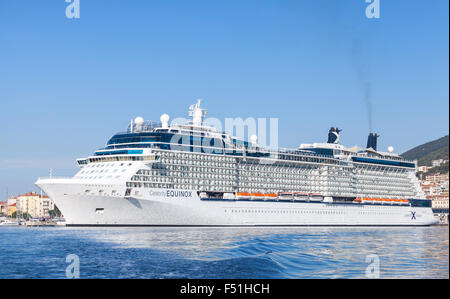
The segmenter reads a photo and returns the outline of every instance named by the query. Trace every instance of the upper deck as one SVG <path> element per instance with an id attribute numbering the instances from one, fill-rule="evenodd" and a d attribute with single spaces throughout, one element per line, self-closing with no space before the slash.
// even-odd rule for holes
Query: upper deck
<path id="1" fill-rule="evenodd" d="M 357 147 L 347 148 L 340 144 L 332 143 L 325 143 L 303 144 L 298 148 L 292 149 L 284 148 L 272 149 L 258 145 L 255 140 L 251 142 L 232 136 L 225 132 L 219 132 L 213 127 L 203 125 L 203 120 L 206 114 L 204 109 L 200 109 L 200 102 L 190 107 L 192 119 L 188 124 L 176 124 L 169 126 L 167 115 L 163 115 L 160 122 L 148 121 L 138 118 L 127 127 L 127 131 L 117 133 L 109 139 L 105 147 L 95 152 L 94 156 L 123 155 L 135 155 L 141 153 L 138 149 L 156 149 L 189 152 L 198 152 L 208 154 L 227 155 L 248 158 L 254 158 L 334 164 L 345 166 L 349 163 L 357 163 L 379 165 L 394 167 L 416 168 L 415 161 L 408 161 L 391 152 L 387 153 L 380 152 L 370 148 L 361 148 Z"/>

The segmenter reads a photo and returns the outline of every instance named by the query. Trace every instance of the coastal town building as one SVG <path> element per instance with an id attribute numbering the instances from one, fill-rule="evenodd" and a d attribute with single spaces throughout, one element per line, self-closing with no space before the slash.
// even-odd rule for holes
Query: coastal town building
<path id="1" fill-rule="evenodd" d="M 16 211 L 16 203 L 12 203 L 14 204 L 8 205 L 7 210 L 7 215 L 8 217 L 12 217 L 13 215 Z"/>
<path id="2" fill-rule="evenodd" d="M 432 208 L 436 216 L 440 218 L 441 223 L 448 223 L 449 207 L 449 173 L 434 173 L 436 174 L 427 175 L 422 179 L 421 184 L 423 190 L 427 198 L 432 200 Z M 436 162 L 444 163 L 448 161 L 440 159 L 432 162 Z"/>
<path id="3" fill-rule="evenodd" d="M 15 205 L 16 212 L 21 215 L 26 214 L 24 215 L 29 215 L 33 218 L 49 217 L 49 211 L 54 209 L 54 204 L 52 200 L 47 196 L 42 195 L 34 192 L 29 192 L 24 194 L 12 197 L 7 202 Z M 9 208 L 10 204 L 8 204 Z"/>
<path id="4" fill-rule="evenodd" d="M 420 166 L 419 168 L 418 166 L 418 171 L 421 172 L 425 173 L 429 171 L 432 167 L 428 166 Z"/>
<path id="5" fill-rule="evenodd" d="M 15 196 L 8 198 L 7 202 L 7 206 L 9 206 L 16 203 L 17 201 L 17 197 Z"/>
<path id="6" fill-rule="evenodd" d="M 6 211 L 6 215 L 10 217 L 16 212 L 16 206 L 17 198 L 14 196 L 9 198 L 8 199 L 6 203 L 7 203 Z"/>
<path id="7" fill-rule="evenodd" d="M 438 211 L 440 210 L 443 212 L 447 211 L 448 213 L 449 205 L 449 200 L 448 196 L 442 195 L 436 195 L 434 196 L 429 196 L 429 199 L 432 199 L 432 207 L 434 211 Z"/>
<path id="8" fill-rule="evenodd" d="M 0 215 L 3 216 L 7 214 L 7 202 L 0 202 Z"/>

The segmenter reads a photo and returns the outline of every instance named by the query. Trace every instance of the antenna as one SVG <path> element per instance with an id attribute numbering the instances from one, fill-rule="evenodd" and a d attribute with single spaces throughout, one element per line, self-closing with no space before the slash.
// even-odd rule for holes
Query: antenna
<path id="1" fill-rule="evenodd" d="M 202 126 L 204 118 L 206 117 L 207 111 L 206 109 L 201 109 L 200 106 L 202 99 L 198 99 L 196 104 L 191 105 L 189 108 L 189 116 L 193 117 L 192 118 L 192 125 L 197 126 Z"/>
<path id="2" fill-rule="evenodd" d="M 250 140 L 253 146 L 256 146 L 257 145 L 258 137 L 257 135 L 252 135 L 250 138 Z"/>

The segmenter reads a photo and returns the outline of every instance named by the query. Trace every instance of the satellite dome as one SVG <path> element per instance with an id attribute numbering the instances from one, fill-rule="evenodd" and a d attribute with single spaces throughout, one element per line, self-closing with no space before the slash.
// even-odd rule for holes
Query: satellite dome
<path id="1" fill-rule="evenodd" d="M 389 146 L 388 148 L 388 152 L 391 153 L 395 152 L 394 151 L 394 147 L 393 146 Z"/>
<path id="2" fill-rule="evenodd" d="M 164 123 L 168 123 L 170 119 L 170 116 L 167 114 L 162 114 L 160 118 L 160 121 Z"/>
<path id="3" fill-rule="evenodd" d="M 145 120 L 141 117 L 136 117 L 134 121 L 135 124 L 139 126 L 142 125 L 143 125 L 144 121 Z"/>
<path id="4" fill-rule="evenodd" d="M 250 138 L 251 143 L 256 144 L 258 139 L 257 135 L 252 135 Z"/>
<path id="5" fill-rule="evenodd" d="M 160 118 L 161 124 L 162 124 L 162 128 L 167 129 L 168 127 L 170 118 L 168 114 L 162 114 Z"/>

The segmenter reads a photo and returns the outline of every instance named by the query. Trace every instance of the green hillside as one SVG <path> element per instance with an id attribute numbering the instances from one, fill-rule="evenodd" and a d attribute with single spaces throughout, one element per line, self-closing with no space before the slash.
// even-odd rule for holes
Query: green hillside
<path id="1" fill-rule="evenodd" d="M 424 144 L 416 147 L 402 154 L 401 156 L 406 159 L 411 160 L 418 160 L 418 166 L 431 166 L 431 161 L 438 159 L 449 159 L 449 137 L 448 135 L 441 138 Z"/>

